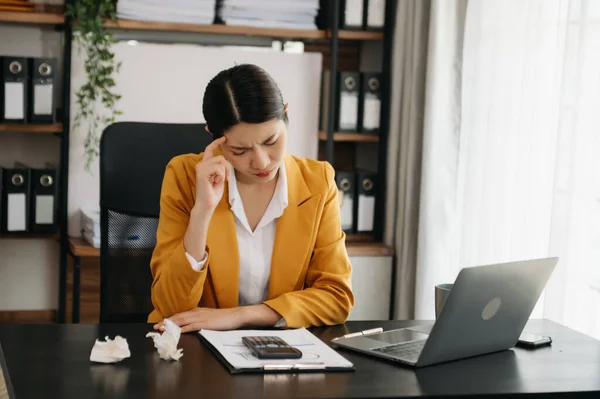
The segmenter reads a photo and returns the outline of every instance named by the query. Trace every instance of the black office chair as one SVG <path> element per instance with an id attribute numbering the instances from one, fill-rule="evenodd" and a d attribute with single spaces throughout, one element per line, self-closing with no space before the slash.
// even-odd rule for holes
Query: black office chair
<path id="1" fill-rule="evenodd" d="M 149 264 L 155 244 L 160 206 L 160 192 L 166 164 L 175 156 L 187 153 L 200 153 L 213 139 L 205 130 L 203 124 L 178 124 L 121 122 L 109 126 L 104 130 L 100 145 L 100 210 L 101 244 L 100 322 L 146 322 L 148 315 L 152 310 L 151 295 L 152 277 Z"/>

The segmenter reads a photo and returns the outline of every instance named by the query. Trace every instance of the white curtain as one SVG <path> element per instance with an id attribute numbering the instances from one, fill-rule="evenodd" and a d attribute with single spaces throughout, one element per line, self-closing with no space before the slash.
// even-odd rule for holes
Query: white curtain
<path id="1" fill-rule="evenodd" d="M 393 309 L 393 317 L 397 319 L 413 319 L 415 307 L 415 268 L 417 252 L 419 209 L 419 198 L 421 175 L 423 136 L 425 81 L 428 45 L 428 35 L 430 11 L 430 0 L 399 0 L 397 5 L 396 22 L 393 45 L 391 116 L 387 163 L 387 188 L 386 213 L 393 222 L 386 225 L 385 242 L 393 245 L 395 254 L 395 265 Z"/>
<path id="2" fill-rule="evenodd" d="M 600 338 L 600 2 L 595 0 L 488 0 L 438 1 L 432 4 L 425 129 L 416 287 L 416 318 L 433 318 L 433 286 L 438 283 L 453 281 L 461 267 L 549 256 L 559 256 L 560 261 L 532 317 L 544 317 Z M 465 15 L 465 18 L 435 18 L 436 9 L 446 15 Z"/>

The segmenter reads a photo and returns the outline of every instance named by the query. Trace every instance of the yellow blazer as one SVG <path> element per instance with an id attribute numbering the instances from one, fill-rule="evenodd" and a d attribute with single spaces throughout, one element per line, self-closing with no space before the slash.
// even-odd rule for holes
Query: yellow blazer
<path id="1" fill-rule="evenodd" d="M 264 303 L 282 315 L 289 328 L 339 324 L 345 322 L 354 303 L 350 280 L 351 268 L 345 245 L 345 235 L 341 228 L 338 192 L 334 177 L 334 170 L 328 163 L 286 155 L 284 160 L 287 174 L 289 203 L 283 214 L 276 222 L 276 234 L 272 259 L 268 298 Z M 190 310 L 196 307 L 229 308 L 238 306 L 239 270 L 239 257 L 234 217 L 229 205 L 227 188 L 211 219 L 207 239 L 208 260 L 200 272 L 194 271 L 186 257 L 183 242 L 191 210 L 195 202 L 195 167 L 204 155 L 188 154 L 174 157 L 167 166 L 163 182 L 160 203 L 161 210 L 157 233 L 157 242 L 150 265 L 153 276 L 152 299 L 154 309 L 147 321 L 154 323 L 178 313 Z"/>

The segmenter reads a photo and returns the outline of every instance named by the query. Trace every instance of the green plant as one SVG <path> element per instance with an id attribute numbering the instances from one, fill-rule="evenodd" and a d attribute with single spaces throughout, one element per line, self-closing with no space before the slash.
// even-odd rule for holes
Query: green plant
<path id="1" fill-rule="evenodd" d="M 116 61 L 114 54 L 111 50 L 111 46 L 116 42 L 112 33 L 107 31 L 104 26 L 105 19 L 116 20 L 116 2 L 112 0 L 77 0 L 68 5 L 66 15 L 72 18 L 73 36 L 79 52 L 86 54 L 84 63 L 87 80 L 76 92 L 76 98 L 77 107 L 74 122 L 74 128 L 87 123 L 86 137 L 84 142 L 85 160 L 85 169 L 89 172 L 92 161 L 99 155 L 99 147 L 100 137 L 98 131 L 100 125 L 104 126 L 115 122 L 115 118 L 122 113 L 117 108 L 117 103 L 121 96 L 115 93 L 115 84 L 114 75 L 119 72 L 121 63 Z"/>

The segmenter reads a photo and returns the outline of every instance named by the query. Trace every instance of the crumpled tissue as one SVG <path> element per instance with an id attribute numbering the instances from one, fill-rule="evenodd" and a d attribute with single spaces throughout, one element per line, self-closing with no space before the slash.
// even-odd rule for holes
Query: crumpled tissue
<path id="1" fill-rule="evenodd" d="M 128 344 L 126 339 L 117 335 L 114 340 L 109 339 L 109 336 L 105 337 L 105 342 L 96 339 L 90 355 L 90 361 L 101 363 L 114 363 L 122 361 L 122 360 L 131 356 Z"/>
<path id="2" fill-rule="evenodd" d="M 146 337 L 152 337 L 154 341 L 154 345 L 162 359 L 167 360 L 171 359 L 178 360 L 183 356 L 182 349 L 177 349 L 177 347 L 181 333 L 181 328 L 168 319 L 164 319 L 163 323 L 164 325 L 164 330 L 162 333 L 152 332 L 147 333 Z"/>

